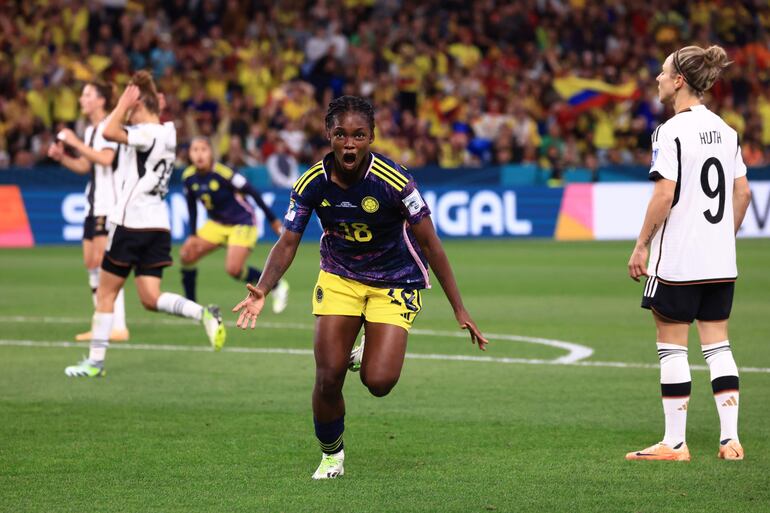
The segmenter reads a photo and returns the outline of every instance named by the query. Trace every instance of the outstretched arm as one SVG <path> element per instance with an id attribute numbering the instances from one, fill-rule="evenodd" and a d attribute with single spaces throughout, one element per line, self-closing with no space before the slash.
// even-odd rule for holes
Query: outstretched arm
<path id="1" fill-rule="evenodd" d="M 64 146 L 62 142 L 55 142 L 49 148 L 47 154 L 50 158 L 60 163 L 67 168 L 78 174 L 87 174 L 91 168 L 91 164 L 83 157 L 69 157 L 64 151 Z"/>
<path id="2" fill-rule="evenodd" d="M 197 232 L 197 204 L 196 199 L 193 193 L 185 186 L 184 193 L 187 205 L 188 210 L 189 228 L 189 234 L 194 236 Z"/>
<path id="3" fill-rule="evenodd" d="M 640 281 L 640 276 L 648 276 L 647 263 L 649 252 L 649 245 L 657 231 L 661 228 L 671 209 L 676 187 L 676 182 L 662 178 L 655 182 L 654 190 L 648 206 L 643 224 L 634 249 L 628 263 L 629 276 L 636 281 Z"/>
<path id="4" fill-rule="evenodd" d="M 90 171 L 90 162 L 105 166 L 111 165 L 114 159 L 115 151 L 110 148 L 105 148 L 101 150 L 96 150 L 77 137 L 77 135 L 69 128 L 61 130 L 56 136 L 66 144 L 77 150 L 82 157 L 77 160 L 88 159 L 86 163 Z M 63 159 L 62 162 L 65 166 L 70 167 L 65 163 Z"/>
<path id="5" fill-rule="evenodd" d="M 234 182 L 233 184 L 239 191 L 252 197 L 261 210 L 263 211 L 273 231 L 280 237 L 281 233 L 282 223 L 275 215 L 269 206 L 264 201 L 260 192 L 251 185 L 248 181 L 244 181 L 238 188 Z"/>
<path id="6" fill-rule="evenodd" d="M 234 307 L 232 311 L 236 313 L 240 311 L 236 326 L 246 330 L 250 322 L 252 330 L 256 325 L 256 321 L 264 305 L 265 297 L 275 286 L 290 266 L 295 256 L 302 234 L 288 230 L 284 230 L 279 239 L 270 252 L 260 279 L 256 286 L 247 283 L 248 294 L 246 298 Z"/>
<path id="7" fill-rule="evenodd" d="M 431 218 L 426 216 L 417 223 L 410 226 L 418 242 L 441 286 L 454 312 L 456 318 L 461 328 L 469 330 L 472 343 L 478 344 L 480 350 L 484 350 L 488 342 L 476 325 L 465 308 L 450 264 L 442 245 L 437 235 Z"/>

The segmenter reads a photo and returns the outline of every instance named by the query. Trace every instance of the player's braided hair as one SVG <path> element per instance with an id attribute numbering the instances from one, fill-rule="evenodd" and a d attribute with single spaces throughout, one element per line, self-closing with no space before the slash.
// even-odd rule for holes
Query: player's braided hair
<path id="1" fill-rule="evenodd" d="M 113 103 L 117 95 L 115 86 L 111 83 L 104 82 L 100 80 L 93 80 L 87 83 L 95 89 L 98 95 L 105 100 L 104 107 L 106 111 L 111 111 L 114 105 Z"/>
<path id="2" fill-rule="evenodd" d="M 355 112 L 364 116 L 367 120 L 371 131 L 374 132 L 374 109 L 371 103 L 364 98 L 350 95 L 345 95 L 332 100 L 329 105 L 325 119 L 326 130 L 330 130 L 334 125 L 335 118 L 347 112 Z"/>
<path id="3" fill-rule="evenodd" d="M 682 76 L 687 84 L 698 96 L 702 96 L 704 92 L 711 88 L 723 70 L 731 64 L 724 49 L 718 45 L 713 45 L 706 49 L 696 46 L 687 46 L 676 51 L 673 55 L 673 61 L 674 71 Z"/>

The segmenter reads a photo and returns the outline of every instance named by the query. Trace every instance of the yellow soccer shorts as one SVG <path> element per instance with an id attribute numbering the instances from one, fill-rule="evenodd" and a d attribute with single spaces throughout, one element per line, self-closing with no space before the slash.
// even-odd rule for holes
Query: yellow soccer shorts
<path id="1" fill-rule="evenodd" d="M 389 324 L 399 326 L 409 331 L 422 306 L 420 290 L 416 289 L 380 288 L 365 285 L 357 281 L 322 271 L 319 274 L 318 280 L 314 290 L 312 302 L 314 315 L 327 315 L 362 316 L 369 322 Z"/>
<path id="2" fill-rule="evenodd" d="M 213 244 L 224 246 L 239 246 L 253 249 L 257 241 L 257 230 L 256 226 L 248 225 L 224 225 L 209 219 L 201 228 L 197 230 L 196 235 L 202 239 Z"/>

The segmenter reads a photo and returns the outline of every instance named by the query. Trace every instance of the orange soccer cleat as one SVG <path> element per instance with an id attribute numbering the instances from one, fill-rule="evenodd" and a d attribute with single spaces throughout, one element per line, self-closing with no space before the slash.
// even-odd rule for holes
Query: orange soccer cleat
<path id="1" fill-rule="evenodd" d="M 744 451 L 740 443 L 734 439 L 727 439 L 719 443 L 720 445 L 718 455 L 719 459 L 732 460 L 744 460 Z"/>
<path id="2" fill-rule="evenodd" d="M 686 443 L 683 442 L 672 448 L 662 442 L 639 451 L 627 453 L 625 457 L 626 460 L 640 460 L 663 461 L 690 461 L 690 454 Z"/>
<path id="3" fill-rule="evenodd" d="M 127 329 L 123 330 L 115 329 L 111 331 L 110 337 L 110 341 L 115 342 L 124 342 L 129 340 L 130 335 Z M 91 331 L 86 332 L 75 335 L 75 340 L 79 342 L 90 341 L 92 337 Z"/>

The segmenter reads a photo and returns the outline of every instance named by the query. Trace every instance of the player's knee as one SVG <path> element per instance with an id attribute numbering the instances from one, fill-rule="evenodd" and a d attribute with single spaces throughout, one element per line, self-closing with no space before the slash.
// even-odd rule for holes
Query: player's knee
<path id="1" fill-rule="evenodd" d="M 146 309 L 152 311 L 158 310 L 157 309 L 157 300 L 154 301 L 150 298 L 140 298 L 142 306 Z"/>
<path id="2" fill-rule="evenodd" d="M 389 394 L 398 382 L 398 378 L 390 378 L 385 376 L 371 377 L 362 377 L 362 381 L 372 395 L 376 397 L 383 397 Z"/>
<path id="3" fill-rule="evenodd" d="M 189 247 L 183 247 L 180 251 L 180 259 L 182 266 L 188 266 L 194 264 L 198 260 L 197 255 L 195 250 Z"/>
<path id="4" fill-rule="evenodd" d="M 140 301 L 143 307 L 147 310 L 153 311 L 157 311 L 157 307 L 158 297 L 153 294 L 144 293 L 140 295 Z"/>
<path id="5" fill-rule="evenodd" d="M 226 263 L 225 270 L 227 274 L 235 279 L 240 279 L 242 274 L 242 266 Z"/>
<path id="6" fill-rule="evenodd" d="M 317 393 L 325 397 L 335 397 L 341 393 L 344 381 L 342 377 L 338 373 L 331 371 L 324 371 L 320 369 L 317 372 L 315 386 Z"/>

